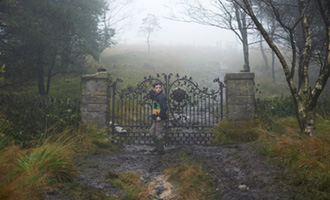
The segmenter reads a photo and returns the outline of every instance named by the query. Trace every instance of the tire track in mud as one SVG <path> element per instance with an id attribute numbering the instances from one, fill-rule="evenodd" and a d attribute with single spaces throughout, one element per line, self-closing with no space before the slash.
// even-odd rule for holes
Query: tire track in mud
<path id="1" fill-rule="evenodd" d="M 95 188 L 104 190 L 106 194 L 111 195 L 120 196 L 124 194 L 112 187 L 109 181 L 111 174 L 123 172 L 131 172 L 140 174 L 146 184 L 150 182 L 157 176 L 162 175 L 162 171 L 169 167 L 178 156 L 180 152 L 185 151 L 192 155 L 195 159 L 200 161 L 209 172 L 215 182 L 222 192 L 222 200 L 249 200 L 270 199 L 274 200 L 279 199 L 293 199 L 285 184 L 279 178 L 281 173 L 280 169 L 270 163 L 259 155 L 253 143 L 249 144 L 232 145 L 216 146 L 176 146 L 166 147 L 166 151 L 165 155 L 154 155 L 149 152 L 152 147 L 143 145 L 135 146 L 134 145 L 126 146 L 124 152 L 113 154 L 104 154 L 92 155 L 79 158 L 77 162 L 81 172 L 79 176 L 78 182 Z"/>

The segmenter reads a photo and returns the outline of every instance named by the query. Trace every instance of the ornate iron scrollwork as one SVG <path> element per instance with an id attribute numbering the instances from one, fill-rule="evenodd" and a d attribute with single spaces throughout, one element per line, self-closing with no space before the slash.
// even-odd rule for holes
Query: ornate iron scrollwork
<path id="1" fill-rule="evenodd" d="M 179 89 L 174 90 L 171 95 L 170 97 L 174 100 L 179 103 L 183 101 L 183 100 L 188 98 L 188 96 L 185 90 L 180 89 L 182 88 L 177 88 Z"/>

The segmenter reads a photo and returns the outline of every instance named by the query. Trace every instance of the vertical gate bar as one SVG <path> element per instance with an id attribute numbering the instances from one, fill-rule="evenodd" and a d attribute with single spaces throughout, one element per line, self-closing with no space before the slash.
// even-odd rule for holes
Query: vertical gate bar
<path id="1" fill-rule="evenodd" d="M 186 115 L 185 126 L 188 127 L 188 115 L 189 117 L 188 112 L 188 104 L 184 107 L 186 107 L 186 112 L 185 110 Z"/>
<path id="2" fill-rule="evenodd" d="M 165 75 L 165 95 L 167 99 L 166 100 L 167 105 L 169 102 L 169 95 L 170 91 L 168 90 L 170 90 L 169 85 L 169 76 L 167 75 Z M 166 120 L 165 123 L 165 129 L 167 130 L 169 127 L 169 120 Z M 167 131 L 165 131 L 165 138 L 166 138 L 167 138 Z M 166 139 L 165 139 L 165 146 L 166 144 Z M 169 111 L 166 112 L 169 113 Z"/>
<path id="3" fill-rule="evenodd" d="M 215 119 L 214 106 L 214 93 L 212 96 L 212 126 L 216 125 L 215 124 Z"/>
<path id="4" fill-rule="evenodd" d="M 181 107 L 181 126 L 184 126 L 184 107 Z"/>
<path id="5" fill-rule="evenodd" d="M 134 123 L 134 94 L 132 94 L 132 98 L 131 101 L 132 99 L 131 105 L 132 103 L 131 110 L 130 118 L 131 122 L 130 120 L 132 126 Z"/>
<path id="6" fill-rule="evenodd" d="M 141 106 L 142 98 L 142 93 L 140 96 L 139 112 L 139 124 L 141 128 L 141 124 L 142 110 Z"/>
<path id="7" fill-rule="evenodd" d="M 208 126 L 211 126 L 211 117 L 210 119 L 211 115 L 211 109 L 210 105 L 211 107 L 210 100 L 210 95 L 208 95 L 208 108 L 209 112 L 208 110 L 209 115 L 209 119 Z"/>
<path id="8" fill-rule="evenodd" d="M 149 123 L 150 107 L 148 104 L 147 109 L 147 115 L 145 116 L 147 116 L 146 120 L 146 124 L 149 125 L 148 123 Z"/>
<path id="9" fill-rule="evenodd" d="M 137 128 L 139 124 L 138 121 L 139 123 L 138 116 L 138 99 L 139 95 L 137 93 L 136 100 L 136 104 L 135 113 L 136 111 L 135 116 L 135 122 L 134 124 Z"/>
<path id="10" fill-rule="evenodd" d="M 127 121 L 128 119 L 127 124 L 130 125 L 130 123 L 131 119 L 130 121 L 131 112 L 130 114 L 131 110 L 131 98 L 129 94 L 128 103 L 128 116 L 126 117 L 128 117 Z"/>
<path id="11" fill-rule="evenodd" d="M 219 103 L 220 103 L 220 107 L 221 105 L 221 93 L 219 97 L 220 98 L 220 102 L 218 102 L 217 103 L 216 107 L 217 117 L 217 122 L 219 122 L 219 120 L 221 117 L 221 111 L 219 109 Z"/>
<path id="12" fill-rule="evenodd" d="M 123 109 L 123 100 L 121 97 L 120 100 L 117 102 L 120 102 L 120 108 L 121 112 L 120 116 L 121 120 L 120 118 L 121 124 L 122 126 L 123 124 L 123 118 L 124 114 Z"/>
<path id="13" fill-rule="evenodd" d="M 221 120 L 223 120 L 223 85 L 222 81 L 220 85 L 221 99 Z"/>
<path id="14" fill-rule="evenodd" d="M 132 104 L 133 102 L 132 111 L 132 125 L 136 125 L 135 122 L 136 124 L 135 119 L 135 101 L 136 97 L 134 93 L 132 96 Z"/>
<path id="15" fill-rule="evenodd" d="M 196 111 L 197 119 L 197 126 L 199 126 L 199 114 L 200 112 L 199 107 L 200 101 L 199 103 L 200 98 L 197 98 L 197 113 Z M 202 119 L 202 115 L 200 115 L 201 117 Z"/>
<path id="16" fill-rule="evenodd" d="M 115 119 L 115 97 L 116 83 L 114 83 L 113 86 L 112 101 L 112 133 L 114 136 L 115 132 L 115 121 L 114 123 Z"/>
<path id="17" fill-rule="evenodd" d="M 116 110 L 117 110 L 116 114 L 118 123 L 120 123 L 119 119 L 117 118 L 121 116 L 120 115 L 119 113 L 120 113 L 119 109 L 120 107 L 119 100 L 117 101 Z"/>
<path id="18" fill-rule="evenodd" d="M 136 112 L 135 117 L 136 115 L 135 121 L 135 125 L 138 126 L 139 124 L 139 117 L 138 106 L 138 102 L 139 94 L 137 94 L 136 99 Z"/>
<path id="19" fill-rule="evenodd" d="M 204 126 L 208 125 L 207 124 L 207 114 L 206 109 L 207 111 L 207 105 L 206 94 L 204 94 L 204 109 L 205 115 L 204 113 L 205 118 L 205 122 Z"/>
<path id="20" fill-rule="evenodd" d="M 198 106 L 194 103 L 196 103 L 196 94 L 194 94 L 194 98 L 193 96 L 194 100 L 193 114 L 194 119 L 193 120 L 193 127 L 195 127 L 196 121 L 196 106 Z"/>
<path id="21" fill-rule="evenodd" d="M 143 104 L 143 125 L 146 126 L 146 121 L 145 120 L 146 114 L 145 110 L 146 112 L 145 106 L 147 105 Z"/>
<path id="22" fill-rule="evenodd" d="M 127 125 L 127 109 L 128 111 L 127 106 L 127 98 L 125 94 L 124 103 L 124 108 L 125 112 L 124 119 L 124 124 Z"/>
<path id="23" fill-rule="evenodd" d="M 191 101 L 192 99 L 191 98 L 189 99 L 190 101 L 188 105 L 189 105 L 189 119 L 190 117 L 189 121 L 190 127 L 191 125 L 191 121 L 192 117 L 191 112 L 192 108 L 191 105 Z"/>

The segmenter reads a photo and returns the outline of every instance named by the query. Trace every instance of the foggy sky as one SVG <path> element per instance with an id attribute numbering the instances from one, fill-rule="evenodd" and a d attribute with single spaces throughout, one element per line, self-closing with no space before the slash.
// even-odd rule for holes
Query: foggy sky
<path id="1" fill-rule="evenodd" d="M 130 17 L 126 22 L 126 27 L 122 34 L 117 35 L 118 44 L 146 44 L 146 37 L 138 30 L 142 25 L 142 19 L 146 17 L 149 14 L 155 14 L 159 19 L 161 30 L 152 34 L 151 38 L 152 44 L 174 45 L 194 45 L 199 46 L 199 45 L 215 47 L 220 45 L 225 49 L 227 42 L 232 43 L 237 41 L 232 31 L 219 29 L 219 28 L 191 23 L 178 22 L 164 18 L 169 15 L 169 9 L 165 7 L 169 4 L 169 0 L 133 0 L 129 5 L 125 6 L 125 12 L 129 12 Z"/>

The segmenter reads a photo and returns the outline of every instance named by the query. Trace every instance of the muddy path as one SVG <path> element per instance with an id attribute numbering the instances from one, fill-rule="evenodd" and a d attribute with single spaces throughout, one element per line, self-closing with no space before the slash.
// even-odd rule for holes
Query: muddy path
<path id="1" fill-rule="evenodd" d="M 111 196 L 121 196 L 122 193 L 112 187 L 108 180 L 111 174 L 121 172 L 132 172 L 140 174 L 146 184 L 150 182 L 156 177 L 162 174 L 163 170 L 171 166 L 172 162 L 177 158 L 179 153 L 183 151 L 187 152 L 203 164 L 213 179 L 222 194 L 221 200 L 239 200 L 270 199 L 274 200 L 279 199 L 295 199 L 293 195 L 289 193 L 286 186 L 281 180 L 279 175 L 282 172 L 276 166 L 260 156 L 256 150 L 255 146 L 252 142 L 251 144 L 229 145 L 213 147 L 207 146 L 175 146 L 167 147 L 165 155 L 154 155 L 148 151 L 153 147 L 140 145 L 138 146 L 126 146 L 124 151 L 116 154 L 102 154 L 83 157 L 79 158 L 77 162 L 81 172 L 78 179 L 79 183 L 85 184 L 93 188 L 102 189 L 107 194 Z"/>

